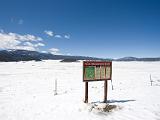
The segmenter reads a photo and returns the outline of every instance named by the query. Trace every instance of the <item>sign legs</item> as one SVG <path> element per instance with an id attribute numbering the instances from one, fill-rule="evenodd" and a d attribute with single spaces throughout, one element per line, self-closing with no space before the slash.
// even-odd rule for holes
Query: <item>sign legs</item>
<path id="1" fill-rule="evenodd" d="M 83 102 L 88 103 L 88 82 L 85 82 L 85 101 Z"/>
<path id="2" fill-rule="evenodd" d="M 108 81 L 106 79 L 104 82 L 104 103 L 108 102 L 107 101 L 107 95 L 108 85 Z"/>
<path id="3" fill-rule="evenodd" d="M 107 97 L 108 87 L 108 81 L 106 79 L 104 82 L 104 103 L 108 102 L 107 101 Z M 84 103 L 88 103 L 88 82 L 85 82 L 85 99 Z"/>

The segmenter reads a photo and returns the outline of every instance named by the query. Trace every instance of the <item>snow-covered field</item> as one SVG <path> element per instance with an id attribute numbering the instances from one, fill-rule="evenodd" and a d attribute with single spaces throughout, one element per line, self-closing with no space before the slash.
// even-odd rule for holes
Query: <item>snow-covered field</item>
<path id="1" fill-rule="evenodd" d="M 91 109 L 94 104 L 103 105 L 101 102 L 103 101 L 103 81 L 99 82 L 89 82 L 89 104 L 83 104 L 84 96 L 84 84 L 82 81 L 82 62 L 72 63 L 60 63 L 59 61 L 47 60 L 49 61 L 33 62 L 35 61 L 25 62 L 0 62 L 0 120 L 160 120 L 160 62 L 113 62 L 113 82 L 114 90 L 111 89 L 111 84 L 110 80 L 108 85 L 109 87 L 108 96 L 109 104 L 118 106 L 118 107 L 110 112 L 105 112 L 95 109 Z M 55 84 L 55 80 L 57 80 L 58 95 L 54 95 Z M 150 73 L 154 82 L 151 87 L 150 78 Z"/>

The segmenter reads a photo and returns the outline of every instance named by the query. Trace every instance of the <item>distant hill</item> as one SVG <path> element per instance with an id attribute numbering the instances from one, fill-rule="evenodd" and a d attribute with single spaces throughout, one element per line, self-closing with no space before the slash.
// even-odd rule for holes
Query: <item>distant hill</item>
<path id="1" fill-rule="evenodd" d="M 160 61 L 160 57 L 154 58 L 143 58 L 129 57 L 123 57 L 125 58 L 114 59 L 114 61 Z"/>
<path id="2" fill-rule="evenodd" d="M 13 50 L 1 50 L 0 53 L 0 61 L 6 62 L 15 61 L 28 61 L 33 60 L 38 61 L 51 59 L 52 60 L 64 60 L 62 59 L 67 60 L 99 60 L 116 61 L 160 61 L 160 57 L 154 58 L 141 58 L 131 57 L 127 57 L 116 59 L 106 59 L 93 57 L 79 56 L 75 56 L 59 55 L 54 55 L 50 53 L 41 53 L 36 51 L 20 50 L 15 50 L 11 49 Z"/>
<path id="3" fill-rule="evenodd" d="M 73 59 L 69 58 L 71 59 L 64 59 L 59 62 L 78 62 L 78 60 L 77 59 Z"/>
<path id="4" fill-rule="evenodd" d="M 36 60 L 34 61 L 46 60 L 50 59 L 55 60 L 68 59 L 83 60 L 104 60 L 101 58 L 90 57 L 80 56 L 75 56 L 59 55 L 54 55 L 50 53 L 41 53 L 36 51 L 20 50 L 1 50 L 0 53 L 0 61 L 6 62 L 15 61 L 25 61 Z"/>

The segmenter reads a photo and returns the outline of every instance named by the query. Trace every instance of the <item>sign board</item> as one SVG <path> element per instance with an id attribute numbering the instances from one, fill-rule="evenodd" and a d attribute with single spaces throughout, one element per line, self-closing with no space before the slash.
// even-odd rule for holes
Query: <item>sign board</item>
<path id="1" fill-rule="evenodd" d="M 87 82 L 92 81 L 96 81 L 107 80 L 111 80 L 112 68 L 112 62 L 100 61 L 84 61 L 83 64 L 83 79 L 84 83 L 86 80 Z"/>

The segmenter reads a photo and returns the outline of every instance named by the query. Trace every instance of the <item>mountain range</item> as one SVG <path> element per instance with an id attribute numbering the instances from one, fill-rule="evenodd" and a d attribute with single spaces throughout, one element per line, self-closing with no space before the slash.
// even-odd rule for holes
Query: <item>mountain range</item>
<path id="1" fill-rule="evenodd" d="M 153 58 L 149 57 L 147 58 L 143 58 L 131 57 L 122 57 L 124 58 L 114 59 L 114 61 L 160 61 L 160 57 L 154 57 L 156 58 L 151 57 Z"/>
<path id="2" fill-rule="evenodd" d="M 33 60 L 38 61 L 51 59 L 54 60 L 70 59 L 81 60 L 102 60 L 119 61 L 160 61 L 160 57 L 154 58 L 141 58 L 131 57 L 127 57 L 116 59 L 110 59 L 100 58 L 84 56 L 76 56 L 60 55 L 54 55 L 50 53 L 43 53 L 35 51 L 21 50 L 15 50 L 11 49 L 13 50 L 1 50 L 0 53 L 0 61 L 6 62 L 15 61 L 28 61 Z"/>
<path id="3" fill-rule="evenodd" d="M 80 56 L 76 56 L 60 55 L 54 55 L 50 53 L 43 53 L 35 51 L 21 50 L 15 50 L 11 49 L 13 50 L 1 50 L 0 53 L 0 61 L 6 62 L 15 61 L 28 61 L 33 60 L 38 61 L 51 59 L 54 60 L 69 59 L 84 60 L 103 60 L 100 58 L 92 57 Z"/>

